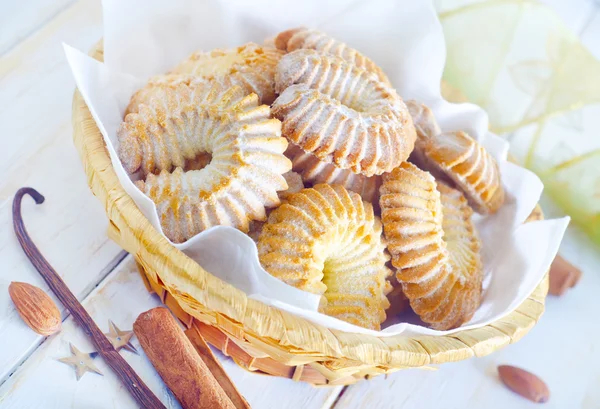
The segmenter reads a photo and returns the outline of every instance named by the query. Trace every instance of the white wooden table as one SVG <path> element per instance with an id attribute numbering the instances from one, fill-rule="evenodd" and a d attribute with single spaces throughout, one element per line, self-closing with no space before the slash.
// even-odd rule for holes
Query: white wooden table
<path id="1" fill-rule="evenodd" d="M 104 376 L 87 374 L 77 383 L 73 370 L 55 359 L 67 356 L 70 341 L 84 351 L 92 351 L 92 346 L 65 310 L 62 332 L 45 339 L 33 333 L 20 320 L 8 296 L 7 287 L 11 281 L 24 281 L 48 288 L 20 250 L 12 231 L 10 210 L 13 195 L 20 186 L 33 186 L 46 195 L 46 203 L 37 207 L 28 198 L 24 202 L 24 215 L 32 237 L 102 329 L 108 331 L 107 320 L 111 319 L 122 329 L 129 329 L 139 313 L 159 304 L 157 297 L 147 293 L 135 269 L 132 259 L 105 236 L 107 220 L 98 202 L 89 192 L 80 161 L 71 141 L 70 107 L 74 84 L 62 52 L 61 41 L 83 50 L 89 49 L 101 36 L 100 3 L 96 0 L 30 0 L 0 2 L 0 214 L 0 408 L 135 408 L 135 403 L 101 359 L 95 359 Z M 522 341 L 488 357 L 445 365 L 437 371 L 405 371 L 359 383 L 351 387 L 314 388 L 306 384 L 249 373 L 239 368 L 229 359 L 220 355 L 224 366 L 248 401 L 256 408 L 465 408 L 525 408 L 533 405 L 500 386 L 495 367 L 501 363 L 516 364 L 539 374 L 549 385 L 552 395 L 547 408 L 596 408 L 600 406 L 600 335 L 597 298 L 600 290 L 600 253 L 579 231 L 570 228 L 561 250 L 566 257 L 584 270 L 584 276 L 578 287 L 560 299 L 549 298 L 544 318 Z M 600 8 L 589 0 L 551 0 L 569 25 L 600 59 Z M 143 354 L 137 355 L 124 351 L 123 355 L 155 393 L 172 409 L 179 406 Z"/>

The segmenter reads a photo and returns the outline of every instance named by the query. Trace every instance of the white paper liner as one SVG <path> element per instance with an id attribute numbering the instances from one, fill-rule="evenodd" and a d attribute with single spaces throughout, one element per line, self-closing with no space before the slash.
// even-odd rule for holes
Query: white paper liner
<path id="1" fill-rule="evenodd" d="M 269 275 L 260 265 L 255 244 L 250 238 L 233 228 L 221 226 L 206 231 L 181 244 L 173 244 L 216 276 L 266 304 L 294 313 L 331 329 L 382 336 L 427 334 L 443 335 L 464 329 L 481 327 L 510 313 L 531 294 L 545 274 L 556 253 L 569 220 L 565 218 L 522 224 L 537 203 L 543 188 L 541 181 L 532 172 L 506 161 L 508 143 L 488 131 L 488 119 L 486 113 L 473 104 L 450 104 L 441 97 L 439 86 L 445 61 L 445 48 L 442 30 L 433 7 L 428 1 L 400 0 L 357 1 L 347 0 L 332 2 L 313 0 L 303 2 L 222 0 L 212 2 L 144 0 L 103 0 L 105 64 L 100 63 L 65 44 L 65 51 L 77 85 L 106 141 L 111 160 L 121 184 L 156 229 L 162 232 L 154 203 L 140 192 L 130 180 L 116 154 L 116 132 L 132 94 L 151 76 L 165 72 L 193 51 L 236 46 L 251 41 L 259 43 L 285 29 L 302 26 L 319 28 L 363 52 L 382 67 L 403 98 L 420 100 L 431 107 L 443 131 L 464 130 L 476 137 L 498 160 L 507 197 L 505 205 L 493 216 L 474 216 L 483 244 L 482 253 L 485 270 L 483 303 L 469 323 L 451 331 L 439 331 L 409 323 L 394 324 L 379 332 L 362 328 L 316 312 L 320 297 L 294 288 Z"/>

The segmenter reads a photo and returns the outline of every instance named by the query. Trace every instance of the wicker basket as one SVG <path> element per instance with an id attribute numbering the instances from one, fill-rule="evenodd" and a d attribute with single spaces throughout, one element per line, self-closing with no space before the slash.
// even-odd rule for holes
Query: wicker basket
<path id="1" fill-rule="evenodd" d="M 509 315 L 481 328 L 462 331 L 443 337 L 423 336 L 414 337 L 400 336 L 379 338 L 374 336 L 348 333 L 329 329 L 246 297 L 244 293 L 206 272 L 203 268 L 174 247 L 153 228 L 121 186 L 113 169 L 101 134 L 80 94 L 76 90 L 73 103 L 74 140 L 82 159 L 90 188 L 104 206 L 109 219 L 108 235 L 135 257 L 142 277 L 149 291 L 154 291 L 190 331 L 199 331 L 209 343 L 218 348 L 246 369 L 321 385 L 351 384 L 363 378 L 407 368 L 424 368 L 429 365 L 462 360 L 475 356 L 483 356 L 518 340 L 532 328 L 543 313 L 548 284 L 547 276 L 525 302 Z M 98 44 L 90 54 L 99 61 L 103 58 L 102 45 Z M 539 209 L 531 217 L 543 218 Z"/>

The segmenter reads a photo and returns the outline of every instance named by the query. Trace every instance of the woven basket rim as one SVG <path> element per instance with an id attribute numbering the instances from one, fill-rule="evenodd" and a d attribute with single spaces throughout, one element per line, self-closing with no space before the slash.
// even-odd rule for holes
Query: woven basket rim
<path id="1" fill-rule="evenodd" d="M 166 270 L 173 271 L 173 275 L 158 273 L 159 278 L 179 301 L 189 302 L 176 286 L 170 285 L 169 280 L 176 276 L 195 281 L 195 285 L 202 289 L 204 298 L 196 301 L 228 318 L 231 322 L 208 323 L 234 331 L 232 323 L 243 326 L 248 336 L 256 336 L 255 342 L 264 344 L 264 348 L 284 346 L 301 354 L 308 353 L 328 359 L 344 358 L 353 362 L 385 367 L 417 367 L 465 359 L 474 356 L 484 356 L 504 346 L 517 341 L 535 325 L 543 313 L 548 286 L 547 274 L 536 289 L 515 311 L 500 319 L 481 328 L 460 331 L 446 336 L 410 336 L 402 335 L 381 337 L 331 330 L 307 320 L 249 298 L 241 291 L 214 276 L 169 243 L 147 220 L 121 186 L 112 165 L 101 134 L 80 93 L 77 89 L 74 94 L 73 111 L 74 140 L 84 165 L 90 187 L 95 195 L 102 201 L 110 221 L 109 236 L 120 244 L 130 241 L 136 244 L 126 246 L 140 264 L 152 265 L 156 271 Z M 101 41 L 90 52 L 91 56 L 102 61 L 103 50 Z M 181 305 L 187 312 L 194 315 L 193 311 Z M 266 318 L 270 320 L 267 326 L 262 321 Z"/>

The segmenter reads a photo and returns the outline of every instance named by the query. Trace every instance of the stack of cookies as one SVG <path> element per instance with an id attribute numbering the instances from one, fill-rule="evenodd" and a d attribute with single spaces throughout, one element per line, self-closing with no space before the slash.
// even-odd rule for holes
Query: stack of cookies
<path id="1" fill-rule="evenodd" d="M 133 96 L 118 134 L 120 159 L 140 190 L 155 202 L 164 234 L 173 242 L 182 242 L 211 227 L 221 224 L 237 228 L 256 240 L 261 262 L 266 271 L 292 286 L 321 295 L 320 312 L 375 331 L 404 299 L 431 329 L 452 329 L 468 321 L 481 303 L 483 271 L 479 239 L 471 217 L 474 211 L 483 214 L 495 213 L 505 200 L 497 164 L 491 155 L 464 131 L 442 132 L 431 110 L 420 102 L 402 100 L 381 68 L 366 56 L 322 32 L 303 28 L 284 31 L 263 46 L 251 43 L 232 49 L 195 53 L 166 74 L 153 78 Z"/>

